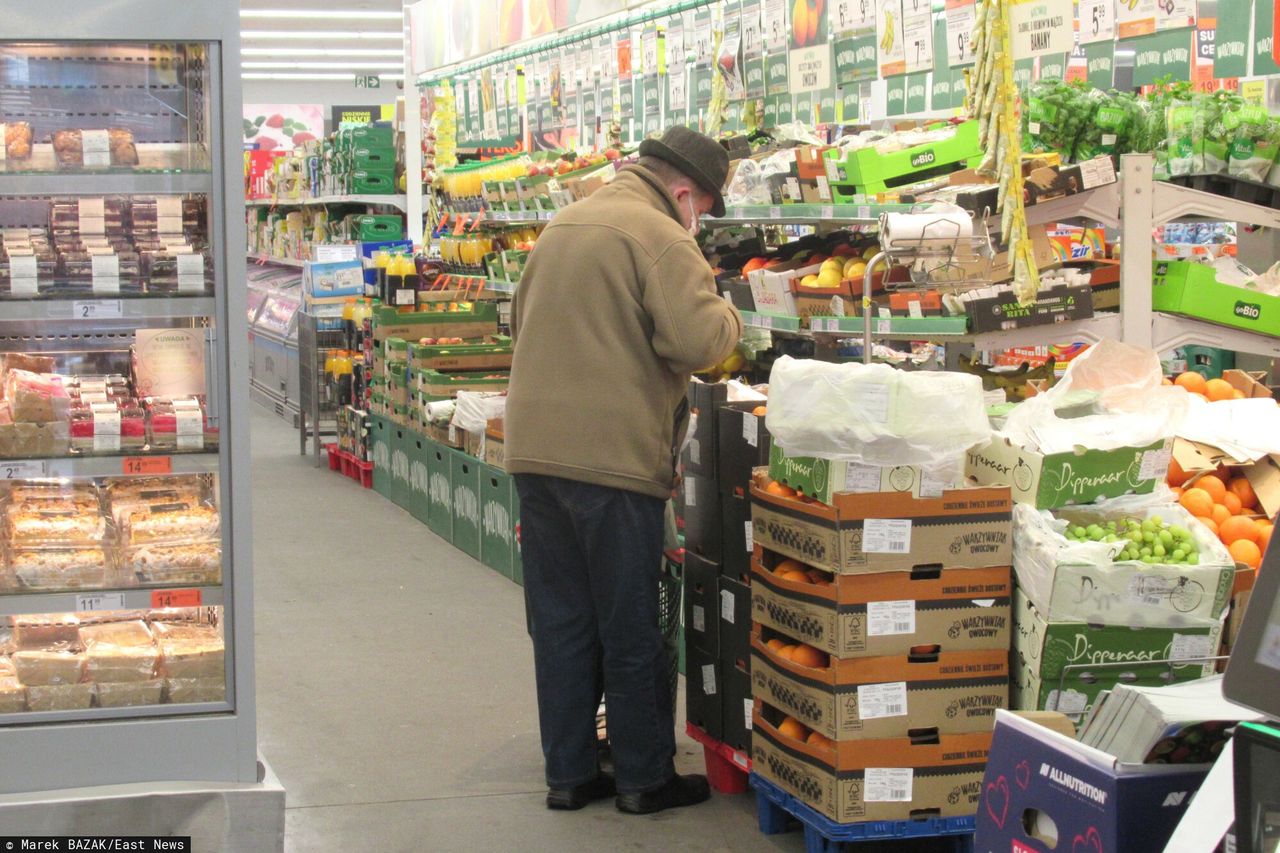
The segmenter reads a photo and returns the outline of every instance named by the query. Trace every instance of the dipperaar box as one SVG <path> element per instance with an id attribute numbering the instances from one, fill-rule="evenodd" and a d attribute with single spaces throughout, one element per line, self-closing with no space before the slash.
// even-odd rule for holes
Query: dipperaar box
<path id="1" fill-rule="evenodd" d="M 1085 714 L 1103 690 L 1120 683 L 1156 686 L 1199 678 L 1212 674 L 1214 662 L 1193 662 L 1171 665 L 1162 661 L 1203 658 L 1217 653 L 1222 627 L 1138 628 L 1048 622 L 1020 590 L 1015 592 L 1014 606 L 1013 706 L 1019 710 L 1055 710 L 1070 716 Z M 1061 677 L 1067 666 L 1082 666 L 1068 671 L 1065 681 Z"/>
<path id="2" fill-rule="evenodd" d="M 926 567 L 975 568 L 1012 565 L 1011 503 L 1008 488 L 971 488 L 947 490 L 938 498 L 917 498 L 907 493 L 836 493 L 831 505 L 772 495 L 752 486 L 754 544 L 822 570 L 840 574 L 864 574 L 913 570 Z"/>
<path id="3" fill-rule="evenodd" d="M 966 475 L 981 485 L 1004 485 L 1011 488 L 1013 500 L 1043 509 L 1052 509 L 1074 504 L 1084 504 L 1127 494 L 1149 494 L 1166 475 L 1170 456 L 1170 442 L 1163 441 L 1142 447 L 1127 447 L 1110 450 L 1092 450 L 1080 447 L 1074 451 L 1047 455 L 1024 447 L 997 433 L 988 444 L 967 452 Z"/>
<path id="4" fill-rule="evenodd" d="M 952 484 L 937 477 L 919 466 L 905 466 L 887 467 L 801 456 L 789 455 L 777 444 L 771 444 L 769 451 L 769 477 L 825 504 L 831 504 L 834 494 L 841 492 L 871 493 L 876 492 L 906 493 L 917 497 L 936 497 Z"/>
<path id="5" fill-rule="evenodd" d="M 774 724 L 764 718 L 759 700 L 753 717 L 752 754 L 754 771 L 832 820 L 844 823 L 884 820 L 967 816 L 975 813 L 981 797 L 982 779 L 990 747 L 991 733 L 941 735 L 935 743 L 913 744 L 910 738 L 882 740 L 860 740 L 837 743 L 834 749 L 804 744 L 780 734 Z"/>
<path id="6" fill-rule="evenodd" d="M 753 636 L 751 675 L 755 697 L 793 716 L 808 727 L 834 740 L 901 738 L 931 734 L 944 735 L 991 731 L 995 710 L 1009 707 L 1008 651 L 1001 649 L 974 652 L 833 659 L 827 668 L 809 668 L 780 657 L 766 645 L 767 630 L 757 627 Z"/>
<path id="7" fill-rule="evenodd" d="M 1207 773 L 1207 765 L 1122 765 L 1113 756 L 1008 712 L 998 712 L 977 818 L 974 853 L 1161 853 Z M 1056 843 L 1047 843 L 1034 828 L 1056 826 Z"/>
<path id="8" fill-rule="evenodd" d="M 838 657 L 904 655 L 920 645 L 938 645 L 943 652 L 997 649 L 1007 652 L 1012 640 L 1011 602 L 1012 588 L 1010 567 L 912 572 L 888 572 L 871 575 L 837 576 L 829 587 L 780 579 L 772 570 L 781 558 L 758 549 L 754 566 L 752 620 Z"/>

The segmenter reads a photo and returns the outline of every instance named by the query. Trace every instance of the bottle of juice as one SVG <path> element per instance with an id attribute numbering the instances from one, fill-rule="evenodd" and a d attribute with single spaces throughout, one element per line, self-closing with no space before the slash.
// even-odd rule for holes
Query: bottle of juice
<path id="1" fill-rule="evenodd" d="M 372 266 L 375 272 L 375 276 L 372 288 L 366 283 L 366 296 L 381 299 L 386 303 L 386 272 L 391 257 L 389 252 L 385 250 L 375 250 L 372 255 Z"/>
<path id="2" fill-rule="evenodd" d="M 355 348 L 356 330 L 354 320 L 356 304 L 356 297 L 349 297 L 344 300 L 342 312 L 342 326 L 344 342 L 344 346 L 349 350 Z"/>
<path id="3" fill-rule="evenodd" d="M 388 290 L 391 295 L 391 303 L 401 312 L 412 312 L 416 307 L 417 296 L 416 279 L 416 271 L 412 257 L 398 253 L 388 266 Z"/>

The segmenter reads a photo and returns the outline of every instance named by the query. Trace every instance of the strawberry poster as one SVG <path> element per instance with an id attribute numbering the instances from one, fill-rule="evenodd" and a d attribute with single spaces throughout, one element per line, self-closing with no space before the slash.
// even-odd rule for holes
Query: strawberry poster
<path id="1" fill-rule="evenodd" d="M 319 104 L 245 104 L 243 108 L 243 128 L 245 149 L 266 151 L 281 150 L 288 151 L 309 141 L 321 138 L 324 134 L 324 106 Z"/>

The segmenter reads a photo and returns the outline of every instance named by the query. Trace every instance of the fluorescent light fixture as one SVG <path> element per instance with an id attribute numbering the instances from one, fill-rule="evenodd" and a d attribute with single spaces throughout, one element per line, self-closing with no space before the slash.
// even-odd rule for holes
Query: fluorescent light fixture
<path id="1" fill-rule="evenodd" d="M 335 62 L 298 62 L 246 61 L 241 63 L 243 69 L 274 69 L 297 70 L 309 69 L 320 70 L 339 70 L 348 69 L 353 71 L 361 69 L 370 70 L 384 69 L 389 70 L 403 70 L 404 66 L 403 62 L 363 62 L 359 61 Z"/>
<path id="2" fill-rule="evenodd" d="M 300 18 L 315 19 L 374 20 L 402 20 L 404 14 L 400 11 L 351 11 L 311 9 L 241 9 L 240 14 L 241 18 L 288 19 Z"/>
<path id="3" fill-rule="evenodd" d="M 241 75 L 243 80 L 322 80 L 331 81 L 335 80 L 352 82 L 354 74 L 349 73 L 300 72 L 296 73 L 259 72 L 248 72 Z M 379 74 L 380 79 L 393 82 L 403 80 L 403 73 L 399 74 Z"/>
<path id="4" fill-rule="evenodd" d="M 303 57 L 404 57 L 404 48 L 312 48 L 290 47 L 247 47 L 240 50 L 242 56 Z"/>
<path id="5" fill-rule="evenodd" d="M 1131 49 L 1116 49 L 1114 52 L 1115 57 L 1120 58 L 1133 58 L 1136 54 L 1135 50 Z"/>
<path id="6" fill-rule="evenodd" d="M 313 40 L 317 41 L 340 40 L 385 40 L 404 41 L 404 33 L 399 30 L 394 31 L 362 32 L 310 30 L 245 30 L 240 32 L 243 39 L 269 40 L 273 39 L 288 40 Z"/>

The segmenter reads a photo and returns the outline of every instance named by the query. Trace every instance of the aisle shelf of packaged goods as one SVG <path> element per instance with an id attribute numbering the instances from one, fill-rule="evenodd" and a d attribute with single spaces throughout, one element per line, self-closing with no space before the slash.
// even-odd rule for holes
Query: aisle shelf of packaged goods
<path id="1" fill-rule="evenodd" d="M 179 297 L 120 297 L 93 295 L 78 299 L 16 300 L 0 301 L 0 321 L 82 320 L 88 322 L 99 322 L 110 319 L 133 320 L 210 317 L 215 315 L 215 298 L 203 296 Z"/>
<path id="2" fill-rule="evenodd" d="M 218 452 L 141 452 L 129 454 L 70 456 L 18 459 L 0 458 L 0 479 L 112 477 L 128 476 L 175 475 L 217 473 L 220 469 Z"/>
<path id="3" fill-rule="evenodd" d="M 517 287 L 517 283 L 491 279 L 485 279 L 484 290 L 497 294 L 510 295 L 514 295 Z"/>
<path id="4" fill-rule="evenodd" d="M 552 210 L 518 211 L 485 210 L 484 215 L 485 219 L 505 224 L 520 225 L 534 224 L 550 221 L 558 211 Z M 474 215 L 475 212 L 466 214 L 467 216 Z"/>
<path id="5" fill-rule="evenodd" d="M 112 588 L 55 592 L 0 594 L 0 617 L 39 613 L 91 612 L 97 610 L 139 610 L 168 606 L 166 602 L 171 599 L 183 602 L 198 601 L 201 607 L 221 606 L 224 601 L 223 587 L 219 585 L 170 584 L 143 588 Z"/>
<path id="6" fill-rule="evenodd" d="M 213 179 L 209 172 L 133 172 L 66 172 L 30 173 L 0 172 L 0 195 L 40 196 L 55 195 L 138 195 L 207 194 L 212 191 Z"/>
<path id="7" fill-rule="evenodd" d="M 306 261 L 300 259 L 275 257 L 251 253 L 247 253 L 247 258 L 250 262 L 269 264 L 300 269 L 304 268 Z"/>
<path id="8" fill-rule="evenodd" d="M 403 212 L 407 206 L 406 195 L 398 195 L 341 195 L 314 197 L 303 199 L 246 199 L 246 207 L 292 207 L 335 204 L 392 206 Z"/>

